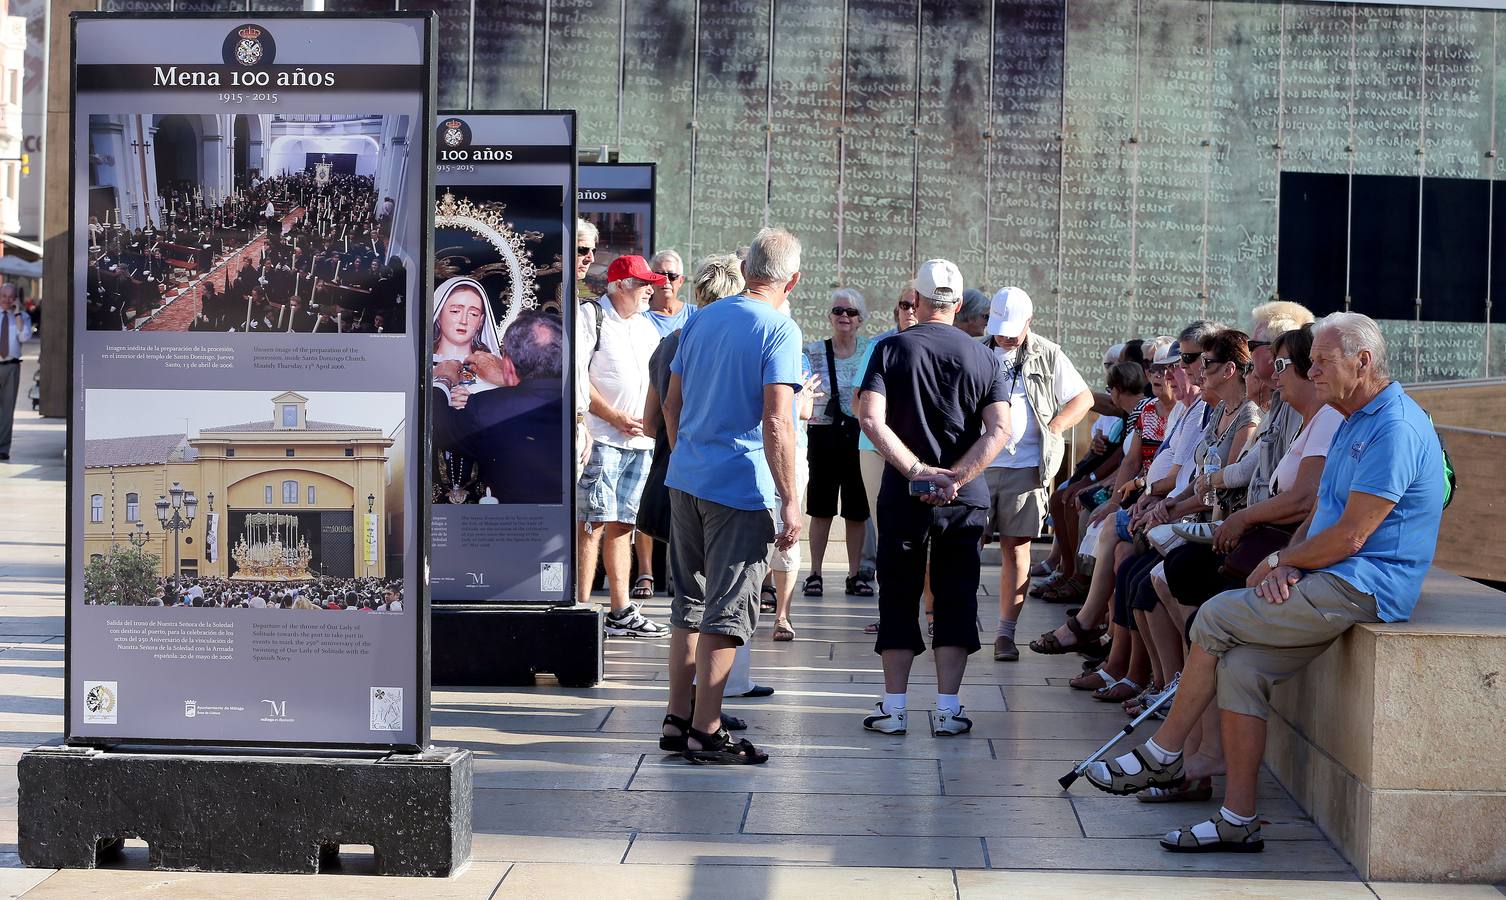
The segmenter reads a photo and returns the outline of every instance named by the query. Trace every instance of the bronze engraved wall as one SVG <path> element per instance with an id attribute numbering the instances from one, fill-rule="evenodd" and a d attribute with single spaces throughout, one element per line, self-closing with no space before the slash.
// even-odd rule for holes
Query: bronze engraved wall
<path id="1" fill-rule="evenodd" d="M 1506 284 L 1506 203 L 1496 202 L 1497 146 L 1506 123 L 1506 51 L 1498 12 L 1384 5 L 1240 0 L 761 0 L 326 0 L 327 9 L 434 9 L 441 18 L 440 102 L 478 108 L 577 108 L 581 146 L 614 148 L 623 159 L 659 162 L 659 247 L 674 247 L 691 263 L 705 253 L 735 249 L 766 223 L 789 226 L 806 244 L 806 282 L 797 304 L 800 321 L 814 335 L 824 332 L 825 292 L 838 284 L 863 290 L 874 310 L 868 330 L 886 328 L 893 299 L 919 260 L 942 255 L 958 262 L 970 286 L 1024 286 L 1037 302 L 1037 327 L 1084 362 L 1122 337 L 1168 333 L 1200 315 L 1244 325 L 1251 305 L 1308 284 L 1299 300 L 1322 312 L 1347 308 L 1383 314 L 1398 378 L 1420 380 L 1506 375 L 1506 331 L 1492 323 L 1492 295 Z M 1333 176 L 1334 191 L 1283 197 L 1300 174 Z M 176 0 L 177 9 L 245 9 L 245 0 Z M 297 0 L 250 0 L 250 10 L 297 7 Z M 102 3 L 105 8 L 171 9 L 166 2 Z"/>

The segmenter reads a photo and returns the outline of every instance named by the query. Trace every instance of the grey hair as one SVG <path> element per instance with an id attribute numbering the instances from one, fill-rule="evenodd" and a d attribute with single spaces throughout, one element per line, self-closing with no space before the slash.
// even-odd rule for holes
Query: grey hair
<path id="1" fill-rule="evenodd" d="M 677 252 L 671 249 L 666 249 L 655 254 L 649 261 L 649 265 L 651 269 L 661 265 L 665 262 L 672 259 L 675 263 L 674 270 L 682 274 L 684 273 L 684 264 L 682 259 Z"/>
<path id="2" fill-rule="evenodd" d="M 837 288 L 831 292 L 830 302 L 834 306 L 840 303 L 858 309 L 865 319 L 868 313 L 865 299 L 861 292 L 853 288 Z"/>
<path id="3" fill-rule="evenodd" d="M 605 292 L 609 295 L 615 294 L 620 292 L 633 291 L 645 286 L 649 286 L 649 282 L 633 277 L 622 278 L 607 283 Z"/>
<path id="4" fill-rule="evenodd" d="M 756 235 L 749 248 L 744 265 L 744 273 L 747 280 L 775 284 L 786 283 L 801 270 L 801 243 L 790 232 L 779 228 L 764 228 Z"/>
<path id="5" fill-rule="evenodd" d="M 1375 320 L 1363 314 L 1354 312 L 1335 312 L 1320 319 L 1314 324 L 1313 335 L 1315 341 L 1323 332 L 1333 331 L 1338 340 L 1343 355 L 1347 358 L 1353 357 L 1362 351 L 1369 351 L 1372 359 L 1372 377 L 1384 380 L 1390 378 L 1385 338 Z"/>
<path id="6" fill-rule="evenodd" d="M 963 293 L 962 304 L 957 314 L 957 319 L 965 321 L 987 317 L 990 312 L 991 299 L 987 294 L 976 288 L 966 288 Z"/>
<path id="7" fill-rule="evenodd" d="M 741 270 L 741 262 L 736 254 L 719 254 L 706 257 L 700 264 L 692 280 L 692 286 L 697 304 L 702 307 L 719 299 L 740 293 L 746 285 Z"/>
<path id="8" fill-rule="evenodd" d="M 599 233 L 597 227 L 589 221 L 583 218 L 577 218 L 576 223 L 576 240 L 579 242 L 588 239 L 594 244 L 599 241 Z"/>
<path id="9" fill-rule="evenodd" d="M 1196 342 L 1200 344 L 1210 336 L 1219 332 L 1228 330 L 1226 326 L 1221 323 L 1212 320 L 1202 319 L 1191 323 L 1178 335 L 1178 341 Z"/>
<path id="10" fill-rule="evenodd" d="M 1301 304 L 1288 301 L 1271 301 L 1255 307 L 1251 313 L 1251 337 L 1256 340 L 1272 341 L 1283 333 L 1296 330 L 1314 321 L 1314 314 Z"/>

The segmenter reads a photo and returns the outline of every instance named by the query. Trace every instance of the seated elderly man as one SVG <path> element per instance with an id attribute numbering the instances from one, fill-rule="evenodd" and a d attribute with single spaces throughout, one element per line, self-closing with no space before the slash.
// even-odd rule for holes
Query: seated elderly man
<path id="1" fill-rule="evenodd" d="M 1172 852 L 1259 851 L 1264 847 L 1256 814 L 1256 783 L 1266 738 L 1266 720 L 1270 687 L 1295 675 L 1356 622 L 1403 622 L 1410 616 L 1433 558 L 1446 490 L 1442 449 L 1427 414 L 1388 376 L 1385 343 L 1376 322 L 1358 313 L 1334 313 L 1315 326 L 1309 375 L 1323 400 L 1346 416 L 1332 440 L 1314 508 L 1286 548 L 1270 555 L 1249 577 L 1246 589 L 1224 592 L 1201 607 L 1190 629 L 1192 645 L 1173 710 L 1155 737 L 1130 753 L 1091 767 L 1085 774 L 1094 785 L 1109 793 L 1130 794 L 1155 786 L 1175 786 L 1184 779 L 1182 749 L 1191 728 L 1216 695 L 1228 775 L 1223 808 L 1212 820 L 1168 833 L 1160 844 Z"/>

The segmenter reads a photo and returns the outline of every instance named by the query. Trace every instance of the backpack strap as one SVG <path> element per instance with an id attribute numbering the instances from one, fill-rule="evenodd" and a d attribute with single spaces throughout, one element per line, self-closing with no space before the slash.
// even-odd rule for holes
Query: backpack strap
<path id="1" fill-rule="evenodd" d="M 580 302 L 579 306 L 590 310 L 589 315 L 593 321 L 594 329 L 594 339 L 591 351 L 591 356 L 599 349 L 602 326 L 604 321 L 605 311 L 597 300 Z"/>

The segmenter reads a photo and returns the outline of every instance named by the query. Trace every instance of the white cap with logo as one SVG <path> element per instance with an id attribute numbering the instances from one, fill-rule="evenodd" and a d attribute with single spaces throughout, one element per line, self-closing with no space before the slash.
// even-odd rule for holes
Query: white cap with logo
<path id="1" fill-rule="evenodd" d="M 917 293 L 939 303 L 954 303 L 961 300 L 964 288 L 962 275 L 956 264 L 944 259 L 931 259 L 922 263 L 917 272 L 914 282 L 914 288 Z"/>
<path id="2" fill-rule="evenodd" d="M 989 319 L 987 329 L 987 334 L 1011 338 L 1015 338 L 1019 336 L 1033 316 L 1033 305 L 1030 297 L 1023 289 L 1016 287 L 1005 287 L 998 291 L 992 299 Z"/>

